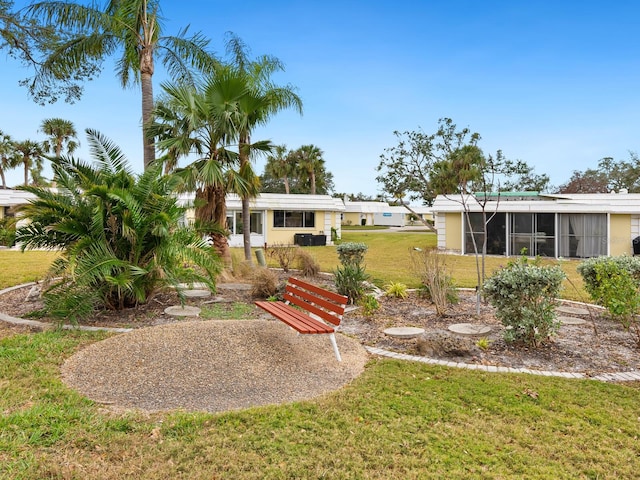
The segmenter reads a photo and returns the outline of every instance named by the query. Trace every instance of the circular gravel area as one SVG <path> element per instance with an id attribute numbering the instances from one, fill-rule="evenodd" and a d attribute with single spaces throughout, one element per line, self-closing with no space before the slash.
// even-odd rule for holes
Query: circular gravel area
<path id="1" fill-rule="evenodd" d="M 340 388 L 361 374 L 367 359 L 367 352 L 357 340 L 338 334 L 336 336 L 343 362 L 336 361 L 327 335 L 298 335 L 281 322 L 264 320 L 226 321 L 212 321 L 183 322 L 141 329 L 118 335 L 91 345 L 70 357 L 61 367 L 64 382 L 94 401 L 121 407 L 157 411 L 177 409 L 216 412 L 309 399 Z"/>

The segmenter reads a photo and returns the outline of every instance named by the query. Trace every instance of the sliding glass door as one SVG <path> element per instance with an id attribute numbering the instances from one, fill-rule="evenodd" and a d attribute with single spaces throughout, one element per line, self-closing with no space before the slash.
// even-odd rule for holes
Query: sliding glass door
<path id="1" fill-rule="evenodd" d="M 559 214 L 559 255 L 565 257 L 589 258 L 603 255 L 607 255 L 607 214 Z"/>
<path id="2" fill-rule="evenodd" d="M 530 256 L 544 256 L 555 257 L 555 214 L 551 213 L 512 213 L 510 216 L 510 255 L 517 255 L 524 254 Z"/>

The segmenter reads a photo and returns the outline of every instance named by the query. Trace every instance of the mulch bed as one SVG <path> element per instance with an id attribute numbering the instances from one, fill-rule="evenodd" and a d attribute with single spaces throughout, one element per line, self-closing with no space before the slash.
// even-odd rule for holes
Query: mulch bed
<path id="1" fill-rule="evenodd" d="M 412 291 L 407 299 L 380 297 L 380 309 L 370 316 L 365 316 L 360 308 L 346 313 L 341 328 L 342 333 L 355 337 L 363 344 L 409 354 L 469 363 L 585 373 L 595 375 L 606 372 L 634 371 L 640 369 L 640 352 L 634 335 L 606 317 L 602 309 L 589 307 L 589 314 L 581 317 L 588 321 L 582 326 L 563 325 L 558 334 L 540 348 L 529 348 L 505 343 L 502 337 L 502 325 L 494 318 L 492 307 L 482 304 L 480 314 L 476 315 L 476 296 L 469 292 L 461 292 L 459 304 L 451 306 L 445 316 L 437 316 L 433 304 Z M 145 305 L 121 312 L 101 312 L 84 324 L 98 326 L 139 328 L 185 320 L 165 315 L 164 308 L 179 304 L 175 292 L 167 291 L 158 295 Z M 217 296 L 210 299 L 187 299 L 187 305 L 202 306 L 212 302 L 218 303 L 218 308 L 231 309 L 234 302 L 253 303 L 249 290 L 221 284 Z M 20 317 L 40 307 L 40 300 L 26 301 L 29 287 L 0 296 L 0 312 Z M 470 323 L 492 326 L 490 334 L 471 337 L 452 333 L 447 328 L 454 323 Z M 415 339 L 396 339 L 383 334 L 386 327 L 411 326 L 425 329 L 425 334 Z M 325 276 L 309 280 L 328 287 L 332 278 Z M 0 338 L 14 329 L 5 325 L 0 328 Z M 266 318 L 265 313 L 255 307 L 255 318 Z M 488 348 L 482 349 L 477 344 L 488 343 Z"/>

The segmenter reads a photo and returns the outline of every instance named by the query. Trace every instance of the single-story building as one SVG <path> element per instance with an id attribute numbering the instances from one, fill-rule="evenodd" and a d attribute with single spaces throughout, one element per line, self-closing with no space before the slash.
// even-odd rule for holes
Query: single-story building
<path id="1" fill-rule="evenodd" d="M 640 236 L 640 194 L 617 193 L 605 194 L 543 194 L 536 192 L 503 192 L 487 194 L 486 212 L 488 221 L 487 238 L 487 253 L 494 255 L 520 255 L 523 251 L 532 256 L 538 255 L 550 257 L 585 258 L 606 255 L 634 254 L 634 240 Z M 485 194 L 476 194 L 476 197 L 470 195 L 464 200 L 470 213 L 468 222 L 461 195 L 438 196 L 433 203 L 438 249 L 465 254 L 474 253 L 472 234 L 481 249 L 483 233 L 482 209 L 476 198 L 483 199 Z M 635 244 L 640 250 L 640 238 Z"/>
<path id="2" fill-rule="evenodd" d="M 339 239 L 341 235 L 341 215 L 345 208 L 342 200 L 325 195 L 285 194 L 263 193 L 250 201 L 250 221 L 251 245 L 255 247 L 278 244 L 321 245 L 332 245 L 332 228 Z M 236 194 L 229 194 L 226 199 L 227 209 L 227 227 L 230 232 L 229 243 L 231 247 L 243 247 L 243 233 L 244 223 L 242 217 L 241 199 Z M 184 203 L 193 202 L 193 194 L 180 196 Z M 193 221 L 193 210 L 188 216 L 187 220 Z"/>
<path id="3" fill-rule="evenodd" d="M 345 209 L 342 221 L 342 225 L 355 225 L 366 226 L 371 225 L 394 226 L 402 227 L 407 225 L 411 225 L 419 221 L 408 209 L 402 206 L 391 206 L 386 202 L 364 201 L 359 201 L 353 202 L 346 200 L 344 201 Z M 417 215 L 425 219 L 433 219 L 431 208 L 422 206 L 411 206 Z"/>
<path id="4" fill-rule="evenodd" d="M 7 217 L 14 216 L 14 207 L 28 203 L 30 199 L 35 198 L 31 193 L 10 188 L 0 188 L 0 219 Z"/>

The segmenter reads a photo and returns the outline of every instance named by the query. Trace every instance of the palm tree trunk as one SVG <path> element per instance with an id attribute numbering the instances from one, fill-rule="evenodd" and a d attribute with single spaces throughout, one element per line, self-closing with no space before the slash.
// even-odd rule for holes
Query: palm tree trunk
<path id="1" fill-rule="evenodd" d="M 289 181 L 287 176 L 286 175 L 283 179 L 284 181 L 285 193 L 288 194 L 290 193 Z"/>
<path id="2" fill-rule="evenodd" d="M 313 195 L 317 194 L 316 193 L 316 185 L 315 170 L 312 170 L 310 173 L 311 193 Z"/>
<path id="3" fill-rule="evenodd" d="M 242 207 L 243 235 L 243 244 L 245 261 L 250 265 L 252 264 L 250 226 L 250 216 L 249 199 L 246 195 L 242 197 Z M 249 161 L 247 148 L 249 139 L 244 133 L 239 140 L 239 148 L 240 170 L 243 171 L 243 167 L 248 164 Z"/>
<path id="4" fill-rule="evenodd" d="M 2 182 L 2 188 L 5 189 L 6 189 L 6 179 L 5 174 L 3 169 L 0 169 L 0 178 Z"/>
<path id="5" fill-rule="evenodd" d="M 155 150 L 153 138 L 149 138 L 146 133 L 146 127 L 151 124 L 152 120 L 153 102 L 153 91 L 152 78 L 154 66 L 153 65 L 153 53 L 150 47 L 142 51 L 140 55 L 141 88 L 142 94 L 142 109 L 143 153 L 144 165 L 145 171 L 155 160 Z"/>
<path id="6" fill-rule="evenodd" d="M 226 212 L 225 193 L 223 188 L 210 186 L 196 189 L 196 202 L 195 217 L 197 221 L 205 225 L 214 223 L 218 225 L 220 230 L 224 229 L 226 221 Z M 232 265 L 231 255 L 226 235 L 218 231 L 209 232 L 212 239 L 214 249 L 220 256 L 226 269 L 230 269 Z"/>
<path id="7" fill-rule="evenodd" d="M 29 165 L 25 158 L 24 165 L 24 186 L 27 186 L 28 184 L 29 172 Z"/>

